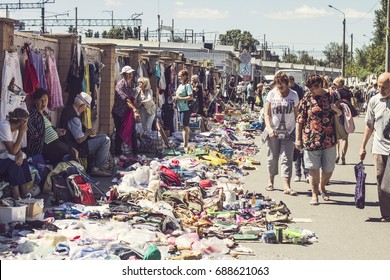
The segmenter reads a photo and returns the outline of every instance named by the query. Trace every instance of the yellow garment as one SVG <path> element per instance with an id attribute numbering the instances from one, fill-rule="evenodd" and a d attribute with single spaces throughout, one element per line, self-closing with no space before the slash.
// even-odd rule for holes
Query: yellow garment
<path id="1" fill-rule="evenodd" d="M 83 120 L 82 120 L 84 125 L 87 129 L 91 129 L 92 127 L 92 123 L 91 110 L 92 109 L 88 108 L 84 111 L 83 116 Z M 90 80 L 89 72 L 89 68 L 87 64 L 85 67 L 85 75 L 86 89 L 86 93 L 90 95 L 91 95 L 90 84 L 89 78 Z"/>

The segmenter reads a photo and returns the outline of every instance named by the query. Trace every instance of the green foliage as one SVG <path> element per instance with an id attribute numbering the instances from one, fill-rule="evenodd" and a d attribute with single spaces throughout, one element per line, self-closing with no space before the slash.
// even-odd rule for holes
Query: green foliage
<path id="1" fill-rule="evenodd" d="M 235 30 L 229 30 L 224 34 L 220 34 L 219 37 L 221 46 L 222 45 L 230 45 L 234 46 L 235 50 L 241 51 L 245 49 L 251 52 L 256 51 L 256 47 L 260 44 L 258 40 L 254 39 L 250 32 L 246 31 L 242 32 L 238 29 L 233 29 Z"/>
<path id="2" fill-rule="evenodd" d="M 300 64 L 313 65 L 314 65 L 314 60 L 312 56 L 311 57 L 307 51 L 298 51 L 298 60 Z"/>
<path id="3" fill-rule="evenodd" d="M 292 53 L 287 53 L 285 52 L 282 57 L 282 62 L 293 63 L 297 63 L 299 64 L 298 60 L 298 56 L 296 54 Z"/>
<path id="4" fill-rule="evenodd" d="M 139 34 L 133 34 L 133 29 L 130 27 L 124 28 L 126 27 L 122 26 L 120 27 L 115 27 L 111 28 L 107 33 L 107 31 L 103 31 L 102 33 L 102 37 L 104 38 L 115 39 L 139 38 L 135 36 Z"/>
<path id="5" fill-rule="evenodd" d="M 381 8 L 375 11 L 375 15 L 373 25 L 374 28 L 373 35 L 368 46 L 364 46 L 361 48 L 355 50 L 355 59 L 352 65 L 351 64 L 347 65 L 346 71 L 346 75 L 357 76 L 362 79 L 364 79 L 370 74 L 379 74 L 385 71 L 386 47 L 386 41 L 385 41 L 387 21 L 387 0 L 381 0 Z"/>

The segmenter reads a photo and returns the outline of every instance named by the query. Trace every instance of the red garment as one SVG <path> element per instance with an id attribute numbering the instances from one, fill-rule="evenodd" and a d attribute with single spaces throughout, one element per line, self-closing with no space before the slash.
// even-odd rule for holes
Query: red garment
<path id="1" fill-rule="evenodd" d="M 132 139 L 133 127 L 135 124 L 134 116 L 134 112 L 129 110 L 128 110 L 122 118 L 122 125 L 120 133 L 120 136 L 125 143 L 130 147 L 132 147 Z"/>
<path id="2" fill-rule="evenodd" d="M 40 87 L 40 83 L 37 75 L 36 70 L 30 59 L 30 51 L 29 44 L 25 42 L 24 46 L 26 50 L 27 54 L 27 56 L 24 75 L 23 78 L 23 83 L 24 91 L 28 94 L 33 94 L 36 89 Z"/>

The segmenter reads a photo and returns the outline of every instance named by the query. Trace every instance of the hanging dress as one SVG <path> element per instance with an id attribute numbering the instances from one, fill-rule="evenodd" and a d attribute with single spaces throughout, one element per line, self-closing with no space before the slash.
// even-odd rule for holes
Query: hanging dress
<path id="1" fill-rule="evenodd" d="M 40 86 L 42 88 L 46 90 L 47 90 L 47 84 L 44 66 L 42 53 L 39 51 L 34 51 L 30 53 L 30 55 L 31 61 L 35 68 Z"/>
<path id="2" fill-rule="evenodd" d="M 48 90 L 50 93 L 51 98 L 49 104 L 49 108 L 50 110 L 54 110 L 59 109 L 64 107 L 63 101 L 62 90 L 58 73 L 55 58 L 54 52 L 50 51 L 47 48 L 46 53 L 47 75 L 46 75 L 48 87 Z"/>

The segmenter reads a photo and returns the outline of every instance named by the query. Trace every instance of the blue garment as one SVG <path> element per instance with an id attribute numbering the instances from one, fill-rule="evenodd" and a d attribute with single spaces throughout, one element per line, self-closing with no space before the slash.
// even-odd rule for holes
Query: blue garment
<path id="1" fill-rule="evenodd" d="M 36 71 L 40 85 L 40 87 L 46 90 L 47 90 L 47 83 L 46 78 L 43 61 L 42 53 L 33 51 L 30 53 L 30 57 Z"/>

